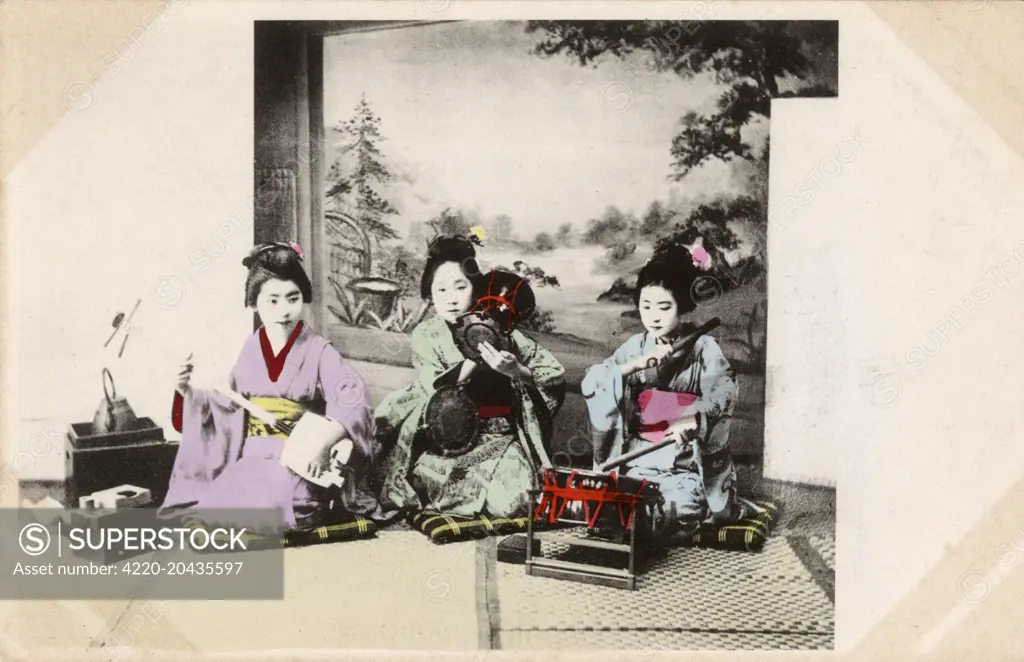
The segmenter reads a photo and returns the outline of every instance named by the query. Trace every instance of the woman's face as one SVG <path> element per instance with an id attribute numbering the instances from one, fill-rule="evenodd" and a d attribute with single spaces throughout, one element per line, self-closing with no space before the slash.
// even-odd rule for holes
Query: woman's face
<path id="1" fill-rule="evenodd" d="M 279 325 L 289 331 L 301 319 L 303 302 L 301 291 L 295 282 L 272 278 L 263 284 L 256 302 L 256 309 L 264 326 Z"/>
<path id="2" fill-rule="evenodd" d="M 656 338 L 672 337 L 681 324 L 681 319 L 678 306 L 674 297 L 668 290 L 661 286 L 655 285 L 648 285 L 641 290 L 639 301 L 639 313 L 644 327 Z"/>
<path id="3" fill-rule="evenodd" d="M 448 321 L 454 323 L 457 317 L 471 308 L 473 291 L 472 285 L 463 272 L 458 262 L 445 262 L 436 267 L 431 286 L 431 295 L 433 304 L 438 315 Z"/>

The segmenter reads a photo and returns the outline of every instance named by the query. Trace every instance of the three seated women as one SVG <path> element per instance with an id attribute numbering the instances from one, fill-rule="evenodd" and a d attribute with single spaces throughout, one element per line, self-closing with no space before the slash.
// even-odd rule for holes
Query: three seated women
<path id="1" fill-rule="evenodd" d="M 308 527 L 345 513 L 388 521 L 397 514 L 427 511 L 465 517 L 518 517 L 527 515 L 528 492 L 538 487 L 541 465 L 551 453 L 553 421 L 564 403 L 565 369 L 549 350 L 514 327 L 530 313 L 535 301 L 528 281 L 479 270 L 473 241 L 459 236 L 440 236 L 431 243 L 419 293 L 431 303 L 431 313 L 410 334 L 414 379 L 405 387 L 386 395 L 374 411 L 361 377 L 328 341 L 303 325 L 300 312 L 313 296 L 299 247 L 273 244 L 256 247 L 244 263 L 249 269 L 245 303 L 259 314 L 262 325 L 245 343 L 230 379 L 231 387 L 292 423 L 308 410 L 324 414 L 341 423 L 354 448 L 341 494 L 316 486 L 280 464 L 285 435 L 248 416 L 234 402 L 216 393 L 189 386 L 190 363 L 182 368 L 173 414 L 183 437 L 164 507 L 191 505 L 209 508 L 282 508 L 288 526 Z M 681 248 L 655 256 L 640 272 L 634 300 L 645 330 L 630 337 L 612 356 L 588 369 L 581 385 L 591 424 L 595 467 L 607 459 L 669 437 L 678 443 L 630 462 L 625 473 L 657 482 L 672 518 L 680 522 L 727 521 L 737 516 L 735 473 L 728 447 L 730 421 L 737 395 L 736 379 L 718 344 L 708 335 L 701 336 L 685 355 L 672 347 L 675 340 L 696 328 L 688 318 L 697 309 L 691 293 L 701 268 L 687 249 Z M 427 423 L 427 410 L 438 391 L 458 387 L 468 416 L 475 417 L 475 436 L 459 453 L 438 452 Z M 468 353 L 462 323 L 469 312 L 482 309 L 503 331 L 507 347 L 479 341 Z M 309 461 L 312 476 L 328 470 L 329 447 Z"/>

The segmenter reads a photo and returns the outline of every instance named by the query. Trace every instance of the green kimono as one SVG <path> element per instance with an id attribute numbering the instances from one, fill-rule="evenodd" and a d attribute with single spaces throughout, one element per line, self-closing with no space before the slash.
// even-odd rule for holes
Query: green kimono
<path id="1" fill-rule="evenodd" d="M 411 335 L 412 361 L 418 377 L 409 386 L 388 395 L 375 410 L 377 436 L 386 453 L 382 471 L 381 498 L 388 508 L 419 511 L 424 510 L 469 517 L 485 514 L 495 517 L 512 517 L 526 515 L 528 490 L 538 486 L 539 461 L 532 450 L 532 443 L 545 448 L 550 439 L 553 418 L 563 403 L 565 392 L 564 369 L 551 353 L 519 331 L 513 331 L 511 352 L 532 372 L 534 385 L 528 386 L 516 380 L 508 380 L 507 388 L 511 415 L 481 419 L 476 443 L 470 452 L 454 457 L 443 457 L 425 451 L 424 414 L 429 400 L 437 387 L 456 373 L 465 359 L 456 345 L 449 326 L 443 318 L 432 314 L 415 328 Z M 506 379 L 494 373 L 492 379 Z M 476 371 L 491 369 L 482 365 Z"/>

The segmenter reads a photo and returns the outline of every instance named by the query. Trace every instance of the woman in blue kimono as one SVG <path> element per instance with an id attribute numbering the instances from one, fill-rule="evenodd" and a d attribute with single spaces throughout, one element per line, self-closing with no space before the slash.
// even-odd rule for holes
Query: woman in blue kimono
<path id="1" fill-rule="evenodd" d="M 728 522 L 739 517 L 735 483 L 736 476 L 728 445 L 730 423 L 738 393 L 735 375 L 718 343 L 709 335 L 700 336 L 687 356 L 673 352 L 672 344 L 698 327 L 687 319 L 697 308 L 691 293 L 702 274 L 701 262 L 686 248 L 675 248 L 655 255 L 640 271 L 634 297 L 645 331 L 631 336 L 612 356 L 588 370 L 581 384 L 592 424 L 595 466 L 623 453 L 649 446 L 671 435 L 678 442 L 630 462 L 625 469 L 626 475 L 657 482 L 665 499 L 665 507 L 670 523 L 691 531 L 700 521 Z M 701 248 L 697 257 L 707 259 Z"/>

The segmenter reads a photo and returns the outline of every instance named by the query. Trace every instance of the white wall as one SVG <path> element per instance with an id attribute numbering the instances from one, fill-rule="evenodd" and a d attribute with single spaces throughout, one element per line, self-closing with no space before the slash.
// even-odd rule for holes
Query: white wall
<path id="1" fill-rule="evenodd" d="M 51 422 L 63 431 L 71 421 L 90 421 L 102 397 L 101 370 L 110 367 L 120 396 L 125 395 L 137 414 L 152 417 L 172 434 L 169 416 L 177 366 L 186 354 L 194 352 L 196 383 L 225 378 L 252 323 L 243 307 L 245 270 L 239 262 L 251 246 L 252 134 L 252 26 L 244 21 L 225 39 L 224 23 L 189 20 L 183 11 L 133 51 L 122 43 L 110 45 L 131 58 L 120 68 L 95 69 L 102 80 L 93 87 L 93 105 L 83 114 L 68 113 L 19 164 L 9 180 L 9 252 L 11 281 L 11 410 L 16 428 L 6 438 L 21 450 Z M 117 358 L 121 335 L 103 350 L 116 311 L 128 311 L 138 297 L 142 299 L 123 358 Z M 194 266 L 189 257 L 204 247 L 219 256 Z M 49 475 L 54 465 L 45 461 L 28 473 Z M 199 47 L 203 57 L 188 57 Z"/>
<path id="2" fill-rule="evenodd" d="M 1020 321 L 1006 314 L 1021 301 L 989 280 L 994 297 L 972 310 L 978 321 L 971 322 L 966 314 L 953 314 L 963 330 L 934 327 L 1024 235 L 1018 217 L 1023 193 L 1009 185 L 1024 174 L 1021 161 L 943 82 L 867 10 L 851 6 L 840 33 L 840 94 L 837 100 L 775 100 L 772 111 L 770 185 L 769 405 L 766 414 L 766 475 L 778 479 L 832 485 L 849 466 L 864 461 L 863 446 L 878 427 L 915 401 L 930 402 L 916 382 L 969 378 L 982 365 L 1000 369 L 994 358 L 972 366 L 982 326 L 1002 322 L 1020 327 Z M 884 471 L 902 472 L 901 464 L 933 453 L 926 431 L 907 429 L 905 443 L 919 448 L 889 453 Z M 981 393 L 968 388 L 931 401 L 930 421 L 946 420 Z M 985 410 L 1012 402 L 1011 391 L 995 391 Z M 931 351 L 941 342 L 942 350 L 931 360 L 921 351 L 907 355 L 919 343 Z M 991 450 L 1008 451 L 993 437 Z M 1024 243 L 1017 252 L 1024 261 Z"/>
<path id="3" fill-rule="evenodd" d="M 1017 348 L 1002 341 L 1024 332 L 1021 264 L 1024 260 L 1022 160 L 867 8 L 849 2 L 841 7 L 839 99 L 778 101 L 773 104 L 770 183 L 769 404 L 766 413 L 766 474 L 779 479 L 838 484 L 840 571 L 837 578 L 839 650 L 853 643 L 890 609 L 1020 476 L 1024 450 L 1013 438 L 1014 419 L 1020 426 L 1021 376 L 1010 368 Z M 863 147 L 852 161 L 846 145 L 840 151 L 847 163 L 833 161 L 838 146 L 859 133 Z M 1006 275 L 985 275 L 1002 260 Z"/>

